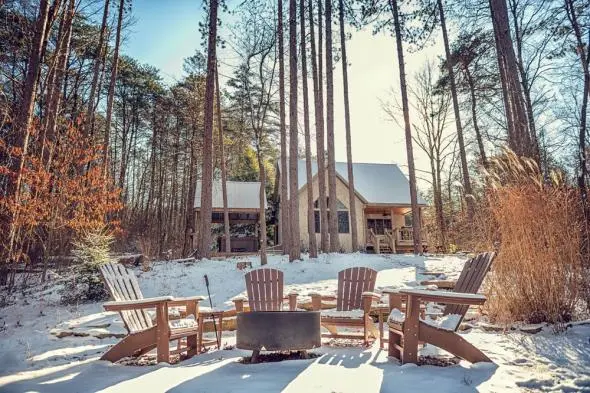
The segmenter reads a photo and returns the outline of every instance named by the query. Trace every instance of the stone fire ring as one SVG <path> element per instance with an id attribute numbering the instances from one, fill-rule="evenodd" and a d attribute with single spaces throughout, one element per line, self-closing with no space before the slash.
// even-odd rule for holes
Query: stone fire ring
<path id="1" fill-rule="evenodd" d="M 242 312 L 237 315 L 237 327 L 236 348 L 253 351 L 252 361 L 254 364 L 260 351 L 303 351 L 321 346 L 320 321 L 320 313 L 305 311 L 262 311 L 258 312 Z"/>

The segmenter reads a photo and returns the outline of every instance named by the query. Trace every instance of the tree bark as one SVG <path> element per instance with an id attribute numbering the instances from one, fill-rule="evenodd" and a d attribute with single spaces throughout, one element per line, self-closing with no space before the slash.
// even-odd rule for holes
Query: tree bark
<path id="1" fill-rule="evenodd" d="M 56 129 L 61 103 L 62 93 L 61 93 L 67 66 L 67 61 L 70 50 L 70 45 L 72 34 L 73 21 L 76 3 L 75 0 L 70 0 L 63 16 L 62 34 L 58 39 L 58 45 L 56 49 L 57 53 L 57 60 L 55 64 L 55 70 L 53 80 L 51 84 L 48 88 L 47 121 L 45 131 L 46 139 L 55 140 Z M 48 158 L 49 163 L 51 160 L 51 151 Z"/>
<path id="2" fill-rule="evenodd" d="M 284 45 L 283 40 L 284 31 L 283 22 L 283 0 L 278 0 L 278 40 L 279 62 L 279 106 L 280 128 L 280 148 L 281 152 L 280 157 L 280 212 L 281 214 L 279 231 L 283 254 L 290 254 L 290 225 L 288 185 L 288 177 L 287 173 L 288 169 L 287 159 L 288 155 L 287 150 L 287 137 L 285 117 L 285 91 L 284 82 L 285 78 L 284 67 Z"/>
<path id="3" fill-rule="evenodd" d="M 317 258 L 317 244 L 315 232 L 314 206 L 313 193 L 311 153 L 311 140 L 310 131 L 309 108 L 307 73 L 306 39 L 305 24 L 305 0 L 300 0 L 300 23 L 301 45 L 301 57 L 302 75 L 304 119 L 305 145 L 306 175 L 307 179 L 306 190 L 307 188 L 307 223 L 309 242 L 309 254 L 310 258 Z"/>
<path id="4" fill-rule="evenodd" d="M 421 229 L 420 214 L 417 199 L 416 179 L 413 152 L 411 127 L 409 115 L 409 108 L 404 59 L 402 37 L 397 2 L 397 0 L 389 0 L 389 2 L 393 17 L 397 48 L 398 59 L 403 112 L 405 131 L 406 146 L 408 166 L 412 216 L 414 255 L 422 254 Z"/>
<path id="5" fill-rule="evenodd" d="M 204 119 L 204 133 L 203 154 L 202 171 L 201 204 L 200 210 L 201 216 L 199 234 L 199 247 L 197 251 L 198 259 L 210 257 L 211 239 L 212 201 L 213 161 L 213 107 L 215 83 L 216 55 L 217 22 L 218 0 L 211 0 L 209 6 L 209 22 L 208 47 L 207 72 L 205 90 Z"/>
<path id="6" fill-rule="evenodd" d="M 442 0 L 437 0 L 440 22 L 443 35 L 443 39 L 445 50 L 446 61 L 445 62 L 449 78 L 457 133 L 461 163 L 461 169 L 463 180 L 463 186 L 465 190 L 468 216 L 468 220 L 472 221 L 474 213 L 474 201 L 468 166 L 464 139 L 459 106 L 453 66 L 450 60 L 451 56 L 447 29 Z"/>
<path id="7" fill-rule="evenodd" d="M 568 19 L 574 33 L 577 50 L 584 78 L 582 103 L 580 109 L 580 119 L 578 149 L 579 163 L 579 172 L 577 181 L 580 194 L 580 198 L 584 217 L 581 230 L 582 235 L 581 254 L 585 267 L 589 266 L 588 257 L 590 253 L 590 204 L 588 200 L 587 181 L 588 172 L 586 139 L 587 135 L 587 121 L 588 101 L 590 94 L 590 49 L 587 47 L 590 42 L 590 31 L 588 42 L 583 43 L 582 32 L 577 18 L 575 5 L 573 0 L 564 0 L 564 4 Z M 590 296 L 590 288 L 587 288 L 587 300 Z"/>
<path id="8" fill-rule="evenodd" d="M 125 0 L 120 0 L 119 5 L 117 27 L 111 74 L 107 100 L 106 117 L 105 121 L 104 144 L 103 149 L 104 171 L 105 176 L 107 176 L 108 170 L 109 152 L 110 134 L 112 114 L 114 99 L 114 93 L 118 71 L 119 49 L 120 51 L 121 34 Z"/>
<path id="9" fill-rule="evenodd" d="M 85 133 L 88 135 L 93 135 L 95 123 L 95 108 L 96 96 L 99 91 L 99 77 L 102 69 L 101 65 L 104 61 L 106 50 L 106 32 L 108 21 L 108 17 L 110 0 L 105 0 L 99 38 L 98 48 L 95 60 L 93 66 L 93 75 L 87 109 L 86 118 Z"/>
<path id="10" fill-rule="evenodd" d="M 327 210 L 326 187 L 325 148 L 324 139 L 324 121 L 323 98 L 323 63 L 322 44 L 323 46 L 322 31 L 322 0 L 318 0 L 318 53 L 316 58 L 314 30 L 313 5 L 313 0 L 309 0 L 309 9 L 311 52 L 314 90 L 314 108 L 316 135 L 318 191 L 318 202 L 320 214 L 320 250 L 324 252 L 329 251 L 328 220 Z"/>
<path id="11" fill-rule="evenodd" d="M 35 31 L 32 45 L 28 59 L 26 77 L 23 90 L 23 97 L 14 123 L 15 135 L 15 146 L 22 147 L 20 155 L 15 156 L 13 162 L 12 167 L 13 171 L 17 173 L 14 183 L 9 183 L 7 195 L 14 195 L 14 202 L 16 205 L 20 204 L 20 193 L 25 160 L 28 150 L 36 95 L 36 91 L 40 68 L 44 51 L 45 35 L 49 17 L 50 9 L 48 0 L 41 0 L 39 4 L 39 11 L 37 20 L 35 24 Z M 17 229 L 15 224 L 18 219 L 17 212 L 11 219 L 9 238 L 9 257 L 11 259 L 17 233 Z"/>
<path id="12" fill-rule="evenodd" d="M 231 252 L 231 246 L 229 214 L 228 208 L 227 185 L 227 174 L 224 150 L 224 135 L 221 114 L 221 103 L 219 79 L 218 67 L 218 63 L 216 62 L 215 78 L 217 107 L 217 121 L 219 129 L 219 157 L 221 173 L 222 194 L 223 204 L 225 247 L 226 252 Z"/>
<path id="13" fill-rule="evenodd" d="M 539 164 L 539 156 L 528 124 L 521 83 L 518 79 L 519 74 L 510 31 L 508 14 L 506 0 L 489 0 L 489 3 L 494 31 L 500 77 L 502 81 L 502 85 L 508 126 L 508 142 L 509 146 L 517 155 L 529 157 L 533 159 Z"/>
<path id="14" fill-rule="evenodd" d="M 333 89 L 333 64 L 332 31 L 332 0 L 326 0 L 325 5 L 325 9 L 326 59 L 326 111 L 328 156 L 328 192 L 329 196 L 328 201 L 329 214 L 330 252 L 338 252 L 340 248 L 338 232 L 337 202 L 336 183 L 334 128 L 334 112 Z"/>
<path id="15" fill-rule="evenodd" d="M 259 199 L 260 209 L 259 220 L 260 242 L 260 253 L 261 265 L 267 265 L 267 244 L 266 223 L 265 204 L 266 174 L 264 165 L 264 161 L 259 148 L 257 150 L 257 157 L 259 169 L 259 178 L 260 184 Z"/>
<path id="16" fill-rule="evenodd" d="M 297 51 L 297 14 L 296 12 L 297 4 L 296 0 L 289 0 L 289 80 L 290 84 L 289 119 L 289 149 L 290 153 L 289 162 L 289 166 L 290 216 L 291 247 L 289 257 L 290 261 L 300 259 L 300 232 L 299 228 L 298 167 L 298 118 L 297 103 L 298 98 Z"/>
<path id="17" fill-rule="evenodd" d="M 475 91 L 475 85 L 470 71 L 467 65 L 466 67 L 465 65 L 464 70 L 470 91 L 472 120 L 480 155 L 481 162 L 484 168 L 488 169 L 488 163 L 482 136 L 479 127 L 477 112 L 477 103 Z"/>
<path id="18" fill-rule="evenodd" d="M 339 12 L 340 34 L 342 63 L 343 83 L 344 107 L 346 138 L 347 162 L 349 193 L 349 202 L 350 222 L 352 246 L 352 252 L 359 251 L 358 236 L 358 232 L 356 216 L 356 210 L 354 180 L 352 154 L 351 130 L 350 119 L 349 99 L 348 82 L 346 44 L 346 39 L 344 21 L 344 4 L 343 0 L 339 0 Z"/>

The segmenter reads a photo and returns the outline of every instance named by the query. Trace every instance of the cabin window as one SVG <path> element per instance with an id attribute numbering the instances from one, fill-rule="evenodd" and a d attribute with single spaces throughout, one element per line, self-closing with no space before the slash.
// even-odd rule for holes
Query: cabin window
<path id="1" fill-rule="evenodd" d="M 342 233 L 345 234 L 350 233 L 350 226 L 349 213 L 347 208 L 341 201 L 337 200 L 338 233 Z M 314 204 L 315 209 L 314 212 L 314 219 L 315 233 L 321 233 L 321 224 L 319 206 L 318 200 L 316 200 Z M 330 211 L 328 209 L 328 220 L 330 216 Z M 327 207 L 329 201 L 326 197 Z"/>
<path id="2" fill-rule="evenodd" d="M 391 230 L 392 228 L 392 224 L 391 219 L 387 218 L 385 219 L 368 219 L 367 222 L 367 227 L 369 230 L 373 230 L 374 233 L 378 235 L 383 235 L 385 232 L 385 230 Z"/>

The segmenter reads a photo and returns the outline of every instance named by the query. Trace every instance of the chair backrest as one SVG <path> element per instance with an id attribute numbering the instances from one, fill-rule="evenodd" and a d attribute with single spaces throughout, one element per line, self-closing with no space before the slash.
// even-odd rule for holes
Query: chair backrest
<path id="1" fill-rule="evenodd" d="M 362 308 L 362 293 L 366 291 L 372 292 L 374 290 L 377 273 L 375 270 L 365 267 L 356 267 L 343 270 L 339 272 L 338 277 L 337 306 L 337 311 L 348 311 Z"/>
<path id="2" fill-rule="evenodd" d="M 492 262 L 495 256 L 495 252 L 487 252 L 478 255 L 472 259 L 468 260 L 465 264 L 460 276 L 455 285 L 454 292 L 461 293 L 468 293 L 473 294 L 477 293 L 488 271 L 490 270 Z M 445 308 L 444 315 L 455 314 L 461 315 L 461 320 L 470 306 L 466 305 L 447 304 Z"/>
<path id="3" fill-rule="evenodd" d="M 139 287 L 137 279 L 133 272 L 125 268 L 123 265 L 114 263 L 107 263 L 99 267 L 107 287 L 111 295 L 115 301 L 127 301 L 143 299 L 143 296 Z M 127 328 L 130 333 L 147 329 L 153 326 L 152 320 L 148 313 L 143 309 L 139 310 L 121 311 L 120 314 Z"/>
<path id="4" fill-rule="evenodd" d="M 249 306 L 251 311 L 280 311 L 282 307 L 283 295 L 283 272 L 277 269 L 265 268 L 261 268 L 248 272 L 245 276 L 245 280 L 248 297 Z"/>

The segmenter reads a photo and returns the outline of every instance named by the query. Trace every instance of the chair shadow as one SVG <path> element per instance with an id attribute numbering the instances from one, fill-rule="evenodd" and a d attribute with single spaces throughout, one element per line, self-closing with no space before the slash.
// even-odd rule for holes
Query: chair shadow
<path id="1" fill-rule="evenodd" d="M 420 366 L 413 364 L 402 365 L 397 359 L 386 357 L 384 361 L 377 361 L 384 350 L 380 348 L 370 364 L 383 371 L 380 393 L 387 393 L 411 391 L 416 392 L 479 392 L 478 386 L 490 379 L 499 367 L 493 363 L 483 363 L 466 367 L 460 364 L 451 366 L 443 367 L 426 365 Z"/>
<path id="2" fill-rule="evenodd" d="M 214 392 L 219 393 L 250 392 L 282 391 L 294 380 L 310 366 L 314 363 L 315 359 L 303 360 L 292 360 L 254 364 L 243 364 L 239 362 L 239 358 L 234 358 L 233 361 L 226 362 L 221 366 L 185 381 L 170 389 L 166 390 L 167 393 L 182 393 L 186 392 L 197 393 L 205 393 Z"/>
<path id="3" fill-rule="evenodd" d="M 116 385 L 154 373 L 163 368 L 175 368 L 209 366 L 220 362 L 219 351 L 198 356 L 175 365 L 162 364 L 151 366 L 126 366 L 110 363 L 106 361 L 94 360 L 77 364 L 70 367 L 59 367 L 57 371 L 26 379 L 22 379 L 0 386 L 0 392 L 16 392 L 33 391 L 46 393 L 79 392 L 95 392 L 110 388 Z"/>

